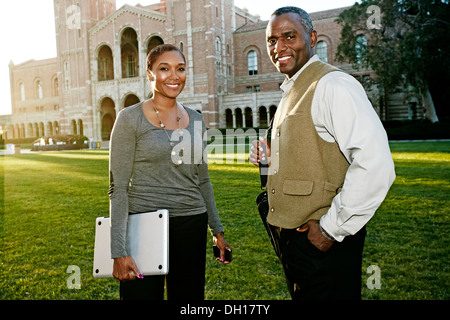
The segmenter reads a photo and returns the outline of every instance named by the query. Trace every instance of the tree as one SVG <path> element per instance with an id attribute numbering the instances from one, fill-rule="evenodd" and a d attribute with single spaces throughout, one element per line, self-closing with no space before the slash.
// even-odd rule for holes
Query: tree
<path id="1" fill-rule="evenodd" d="M 350 61 L 355 69 L 370 68 L 377 74 L 385 90 L 392 90 L 392 88 L 413 86 L 422 96 L 423 104 L 427 111 L 426 115 L 433 123 L 438 121 L 434 105 L 440 116 L 448 117 L 450 113 L 447 106 L 450 98 L 448 91 L 450 75 L 450 13 L 449 0 L 362 0 L 341 13 L 337 21 L 342 26 L 341 38 L 336 57 L 339 62 Z"/>

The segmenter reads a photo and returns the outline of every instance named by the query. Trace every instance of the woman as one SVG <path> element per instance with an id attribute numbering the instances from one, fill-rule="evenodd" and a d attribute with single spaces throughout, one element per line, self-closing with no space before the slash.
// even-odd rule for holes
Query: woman
<path id="1" fill-rule="evenodd" d="M 223 235 L 223 229 L 217 211 L 206 162 L 193 158 L 198 152 L 186 150 L 186 146 L 194 148 L 199 141 L 204 149 L 202 137 L 206 129 L 201 114 L 183 106 L 175 100 L 182 91 L 186 82 L 185 58 L 182 52 L 173 45 L 165 44 L 152 49 L 147 58 L 147 77 L 153 84 L 153 98 L 124 109 L 119 113 L 113 129 L 110 144 L 110 183 L 111 251 L 114 262 L 113 276 L 120 282 L 120 299 L 163 299 L 165 279 L 167 299 L 204 299 L 206 240 L 206 230 L 208 224 L 213 236 L 214 243 L 220 248 L 222 262 L 227 248 L 231 250 Z M 142 276 L 133 259 L 126 251 L 126 231 L 128 214 L 154 211 L 160 209 L 169 209 L 169 274 L 165 276 Z M 179 148 L 181 141 L 184 148 Z"/>

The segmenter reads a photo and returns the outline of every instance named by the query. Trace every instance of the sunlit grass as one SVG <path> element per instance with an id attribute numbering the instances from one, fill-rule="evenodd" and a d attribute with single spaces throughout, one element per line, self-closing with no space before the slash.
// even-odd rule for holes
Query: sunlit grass
<path id="1" fill-rule="evenodd" d="M 4 211 L 0 218 L 0 299 L 118 299 L 118 285 L 113 279 L 93 279 L 92 274 L 92 262 L 94 239 L 94 222 L 96 217 L 108 215 L 108 150 L 89 151 L 47 152 L 0 157 L 0 167 L 4 161 L 4 171 L 0 171 L 0 181 L 4 191 Z M 448 237 L 450 210 L 450 142 L 432 142 L 428 143 L 391 143 L 397 178 L 387 198 L 368 225 L 368 233 L 364 250 L 362 288 L 363 299 L 448 299 L 450 286 L 448 261 L 449 255 L 449 242 Z M 225 160 L 220 153 L 210 154 L 209 160 L 210 174 L 220 215 L 226 231 L 226 237 L 233 248 L 234 261 L 228 266 L 217 263 L 212 256 L 212 242 L 208 242 L 206 299 L 238 299 L 289 299 L 282 270 L 268 239 L 256 208 L 255 199 L 260 190 L 258 170 L 247 162 L 248 148 L 236 154 L 226 154 Z M 381 289 L 367 289 L 366 282 L 370 275 L 365 270 L 371 265 L 378 265 L 381 271 Z M 73 264 L 81 269 L 81 290 L 69 289 L 66 284 L 70 274 L 65 272 Z"/>

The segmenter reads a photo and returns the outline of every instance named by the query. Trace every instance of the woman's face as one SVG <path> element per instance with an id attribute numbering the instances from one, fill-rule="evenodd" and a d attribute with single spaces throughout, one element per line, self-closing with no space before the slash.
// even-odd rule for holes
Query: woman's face
<path id="1" fill-rule="evenodd" d="M 154 82 L 154 95 L 158 94 L 170 98 L 176 98 L 182 91 L 185 85 L 186 79 L 185 62 L 182 55 L 177 50 L 165 52 L 159 56 L 153 64 L 151 70 L 148 70 L 148 76 L 150 81 Z"/>

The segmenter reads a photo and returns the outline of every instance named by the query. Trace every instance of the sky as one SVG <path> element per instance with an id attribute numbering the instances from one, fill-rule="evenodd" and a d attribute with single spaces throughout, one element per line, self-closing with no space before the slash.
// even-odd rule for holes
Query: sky
<path id="1" fill-rule="evenodd" d="M 9 74 L 9 66 L 10 61 L 17 64 L 33 59 L 38 60 L 56 57 L 56 47 L 54 17 L 53 0 L 17 0 L 13 1 L 2 1 L 2 10 L 0 10 L 0 30 L 3 30 L 2 35 L 3 44 L 0 53 L 0 114 L 11 114 L 11 104 Z M 251 14 L 259 15 L 262 20 L 268 20 L 272 12 L 279 7 L 291 5 L 300 7 L 309 12 L 313 12 L 353 5 L 357 0 L 276 0 L 235 0 L 235 5 L 241 8 L 247 8 Z M 139 3 L 146 5 L 160 2 L 156 0 L 116 0 L 117 10 L 125 4 L 135 5 Z"/>

